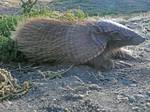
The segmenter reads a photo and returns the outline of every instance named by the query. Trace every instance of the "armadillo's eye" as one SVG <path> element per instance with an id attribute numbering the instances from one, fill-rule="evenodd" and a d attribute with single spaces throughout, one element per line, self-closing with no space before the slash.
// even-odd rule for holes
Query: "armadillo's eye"
<path id="1" fill-rule="evenodd" d="M 129 40 L 132 39 L 131 35 L 130 34 L 126 34 L 125 37 L 125 39 Z"/>

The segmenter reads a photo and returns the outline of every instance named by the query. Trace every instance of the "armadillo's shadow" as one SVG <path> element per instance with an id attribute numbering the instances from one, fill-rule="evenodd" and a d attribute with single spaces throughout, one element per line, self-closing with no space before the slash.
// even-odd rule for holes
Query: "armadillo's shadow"
<path id="1" fill-rule="evenodd" d="M 95 84 L 102 86 L 103 85 L 107 86 L 117 84 L 129 85 L 136 82 L 131 80 L 129 77 L 128 71 L 129 73 L 133 68 L 118 69 L 114 69 L 107 71 L 99 71 L 88 66 L 83 65 L 77 66 L 73 66 L 72 68 L 68 69 L 71 66 L 69 65 L 65 65 L 51 66 L 47 64 L 42 65 L 34 66 L 36 65 L 30 66 L 25 66 L 20 69 L 12 69 L 11 72 L 15 78 L 17 78 L 20 83 L 21 83 L 28 80 L 33 82 L 47 80 L 47 81 L 64 80 L 64 82 L 66 78 L 68 79 L 74 77 L 78 79 L 84 83 Z"/>

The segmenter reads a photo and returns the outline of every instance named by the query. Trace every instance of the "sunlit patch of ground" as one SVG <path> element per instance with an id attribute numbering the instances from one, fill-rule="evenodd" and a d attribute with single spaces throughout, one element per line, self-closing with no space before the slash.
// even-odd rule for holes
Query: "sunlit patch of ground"
<path id="1" fill-rule="evenodd" d="M 32 81 L 33 86 L 27 95 L 22 97 L 19 99 L 10 101 L 6 101 L 2 104 L 0 102 L 0 108 L 1 108 L 0 112 L 11 112 L 13 111 L 18 112 L 22 111 L 23 112 L 30 112 L 34 111 L 39 112 L 52 112 L 50 111 L 59 112 L 87 112 L 89 111 L 96 112 L 149 112 L 150 110 L 150 49 L 150 31 L 149 33 L 150 25 L 150 18 L 149 13 L 145 13 L 141 14 L 135 14 L 128 16 L 119 16 L 118 18 L 114 17 L 113 18 L 109 17 L 109 18 L 117 21 L 137 31 L 143 35 L 146 40 L 145 42 L 137 46 L 131 46 L 127 48 L 133 52 L 133 56 L 137 57 L 138 61 L 126 61 L 132 64 L 132 68 L 116 69 L 111 71 L 103 72 L 97 71 L 93 69 L 86 66 L 78 66 L 74 67 L 60 78 L 50 79 L 45 79 L 45 75 L 49 75 L 49 71 L 55 71 L 68 68 L 68 66 L 53 66 L 45 65 L 37 66 L 39 65 L 29 66 L 30 65 L 25 66 L 21 66 L 21 70 L 17 68 L 12 65 L 1 65 L 1 67 L 7 68 L 18 80 L 19 82 L 23 82 L 26 80 Z"/>

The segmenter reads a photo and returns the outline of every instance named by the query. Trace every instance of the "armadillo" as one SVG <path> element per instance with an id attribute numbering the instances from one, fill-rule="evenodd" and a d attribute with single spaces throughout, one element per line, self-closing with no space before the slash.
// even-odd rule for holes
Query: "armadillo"
<path id="1" fill-rule="evenodd" d="M 30 19 L 23 23 L 18 24 L 15 31 L 12 34 L 11 38 L 17 43 L 18 49 L 20 51 L 25 55 L 30 62 L 40 62 L 38 63 L 48 62 L 70 63 L 74 65 L 86 64 L 93 67 L 97 69 L 107 69 L 114 68 L 116 62 L 111 58 L 115 55 L 119 54 L 126 54 L 120 50 L 122 47 L 130 45 L 138 45 L 146 40 L 140 35 L 131 29 L 125 26 L 110 20 L 102 20 L 92 21 L 86 20 L 75 22 L 71 22 L 63 20 L 58 20 L 43 18 L 39 18 L 35 17 L 35 18 Z"/>

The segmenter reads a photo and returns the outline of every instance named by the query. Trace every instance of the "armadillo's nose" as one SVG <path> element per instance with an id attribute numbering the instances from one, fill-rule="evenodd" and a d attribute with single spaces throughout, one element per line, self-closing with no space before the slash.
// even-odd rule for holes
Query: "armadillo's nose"
<path id="1" fill-rule="evenodd" d="M 132 41 L 134 45 L 138 45 L 144 42 L 145 41 L 145 37 L 144 39 L 141 35 L 136 35 L 136 38 L 132 38 L 134 39 Z"/>

